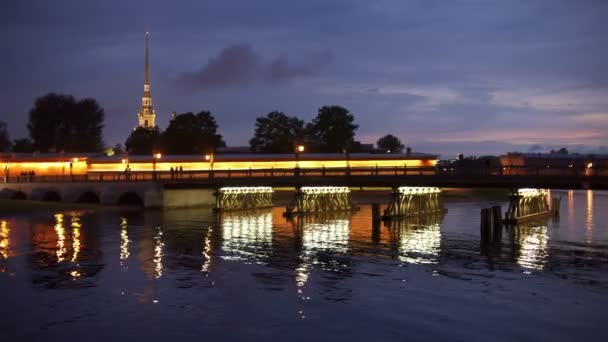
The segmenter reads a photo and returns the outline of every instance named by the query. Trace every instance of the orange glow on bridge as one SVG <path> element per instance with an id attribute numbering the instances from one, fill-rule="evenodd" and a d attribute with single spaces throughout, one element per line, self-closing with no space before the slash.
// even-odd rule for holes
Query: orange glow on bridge
<path id="1" fill-rule="evenodd" d="M 303 154 L 296 158 L 294 154 L 276 155 L 261 155 L 257 154 L 243 155 L 167 156 L 158 154 L 147 156 L 88 157 L 82 156 L 73 157 L 53 156 L 0 156 L 0 165 L 4 166 L 5 175 L 13 177 L 33 172 L 37 176 L 56 176 L 83 175 L 89 173 L 115 173 L 124 172 L 127 168 L 132 172 L 150 172 L 155 171 L 166 172 L 179 169 L 185 171 L 199 171 L 255 170 L 292 170 L 298 167 L 302 169 L 320 169 L 357 168 L 388 168 L 431 167 L 436 165 L 437 157 L 433 155 L 379 154 Z"/>

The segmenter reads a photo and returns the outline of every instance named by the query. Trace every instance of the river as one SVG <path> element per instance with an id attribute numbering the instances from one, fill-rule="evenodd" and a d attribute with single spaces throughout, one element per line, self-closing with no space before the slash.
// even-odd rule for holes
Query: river
<path id="1" fill-rule="evenodd" d="M 479 209 L 499 204 L 506 210 L 506 197 L 500 193 L 457 189 L 445 192 L 446 215 L 397 222 L 372 233 L 370 205 L 362 205 L 356 213 L 323 215 L 290 221 L 281 216 L 285 207 L 254 211 L 227 213 L 218 218 L 209 209 L 152 211 L 105 209 L 82 211 L 0 213 L 0 327 L 4 341 L 161 341 L 176 340 L 267 341 L 271 339 L 295 341 L 402 341 L 406 340 L 463 341 L 538 341 L 607 340 L 608 282 L 608 191 L 551 191 L 552 197 L 562 197 L 560 217 L 518 227 L 504 228 L 499 240 L 481 244 Z"/>

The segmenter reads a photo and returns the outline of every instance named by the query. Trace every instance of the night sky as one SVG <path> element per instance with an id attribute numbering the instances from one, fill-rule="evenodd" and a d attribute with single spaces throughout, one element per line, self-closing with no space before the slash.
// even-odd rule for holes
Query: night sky
<path id="1" fill-rule="evenodd" d="M 159 126 L 166 128 L 171 112 L 210 110 L 219 122 L 220 132 L 230 146 L 246 145 L 253 133 L 255 118 L 277 109 L 309 121 L 322 105 L 339 104 L 351 110 L 360 126 L 356 139 L 370 143 L 388 132 L 396 135 L 416 151 L 440 153 L 449 158 L 459 152 L 468 154 L 503 153 L 511 150 L 538 151 L 565 146 L 574 151 L 608 152 L 608 0 L 493 0 L 415 1 L 399 0 L 213 1 L 191 0 L 174 1 L 2 1 L 0 8 L 1 43 L 0 120 L 7 122 L 12 139 L 25 136 L 28 113 L 35 98 L 52 91 L 97 99 L 106 111 L 105 141 L 109 145 L 123 143 L 135 124 L 143 90 L 144 44 L 146 28 L 151 34 L 151 88 Z"/>

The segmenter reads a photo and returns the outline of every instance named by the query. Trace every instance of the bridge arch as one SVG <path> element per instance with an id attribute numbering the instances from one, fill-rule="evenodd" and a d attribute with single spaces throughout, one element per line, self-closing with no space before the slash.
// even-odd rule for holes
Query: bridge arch
<path id="1" fill-rule="evenodd" d="M 3 188 L 5 189 L 0 190 L 0 198 L 4 199 L 17 200 L 24 200 L 28 198 L 28 195 L 24 192 L 20 190 L 15 190 L 7 188 Z"/>
<path id="2" fill-rule="evenodd" d="M 100 196 L 94 191 L 90 190 L 88 190 L 79 194 L 76 200 L 76 202 L 81 203 L 90 203 L 97 204 L 101 202 Z"/>
<path id="3" fill-rule="evenodd" d="M 136 192 L 132 191 L 126 191 L 128 192 L 123 192 L 118 198 L 116 204 L 118 205 L 139 206 L 144 206 L 144 201 L 142 197 Z"/>
<path id="4" fill-rule="evenodd" d="M 15 191 L 11 194 L 10 199 L 13 200 L 27 200 L 27 195 L 25 192 L 21 191 Z"/>
<path id="5" fill-rule="evenodd" d="M 62 199 L 61 195 L 58 191 L 51 189 L 47 190 L 42 194 L 41 201 L 57 202 L 62 201 Z"/>

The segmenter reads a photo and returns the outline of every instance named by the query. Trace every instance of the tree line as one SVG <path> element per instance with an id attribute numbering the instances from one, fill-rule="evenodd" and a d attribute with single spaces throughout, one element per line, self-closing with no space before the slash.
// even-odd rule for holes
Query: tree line
<path id="1" fill-rule="evenodd" d="M 27 152 L 64 152 L 68 153 L 99 152 L 105 148 L 102 133 L 105 115 L 103 108 L 94 99 L 88 98 L 77 100 L 73 96 L 50 93 L 37 99 L 29 113 L 28 127 L 29 137 L 10 141 L 5 123 L 0 122 L 0 151 Z M 253 137 L 249 141 L 250 151 L 257 153 L 293 153 L 296 145 L 304 145 L 307 152 L 338 153 L 361 151 L 362 145 L 355 137 L 358 126 L 352 113 L 344 107 L 332 105 L 321 107 L 315 117 L 309 123 L 279 111 L 273 111 L 256 119 Z M 224 139 L 218 132 L 218 124 L 210 111 L 201 111 L 196 114 L 192 112 L 174 114 L 166 130 L 162 131 L 157 128 L 136 127 L 125 141 L 126 152 L 130 154 L 151 154 L 158 151 L 167 154 L 200 154 L 213 153 L 218 148 L 227 146 Z M 396 136 L 388 134 L 379 139 L 376 144 L 379 149 L 389 153 L 397 153 L 402 151 L 404 146 Z M 118 145 L 111 150 L 117 153 L 122 153 L 122 147 Z"/>

